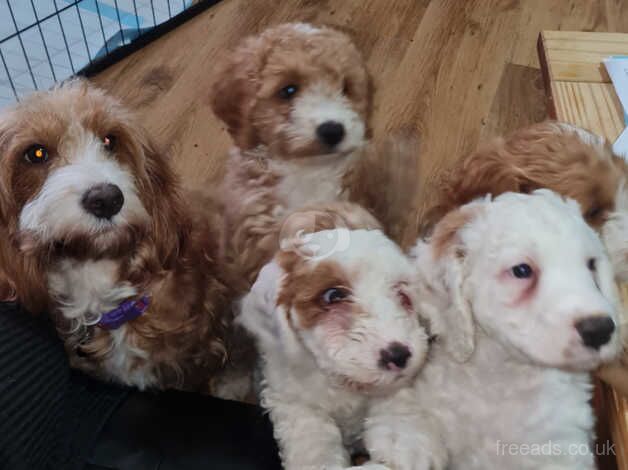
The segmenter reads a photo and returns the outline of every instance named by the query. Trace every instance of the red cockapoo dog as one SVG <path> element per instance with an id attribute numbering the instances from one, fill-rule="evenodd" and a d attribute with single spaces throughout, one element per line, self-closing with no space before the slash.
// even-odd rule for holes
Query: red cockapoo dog
<path id="1" fill-rule="evenodd" d="M 183 192 L 167 160 L 118 102 L 82 81 L 73 81 L 47 92 L 37 92 L 0 116 L 0 217 L 5 228 L 0 239 L 0 261 L 13 285 L 15 297 L 33 313 L 50 311 L 65 342 L 72 365 L 104 379 L 142 388 L 180 387 L 207 390 L 212 374 L 221 369 L 226 360 L 225 332 L 230 320 L 230 282 L 217 262 L 221 222 L 211 194 Z"/>
<path id="2" fill-rule="evenodd" d="M 397 197 L 404 187 L 413 192 L 417 178 L 417 140 L 408 137 L 392 138 L 376 148 L 365 144 L 371 103 L 371 84 L 363 57 L 347 35 L 335 29 L 300 23 L 289 23 L 270 28 L 258 35 L 246 38 L 225 57 L 214 84 L 211 103 L 215 114 L 225 123 L 236 147 L 231 151 L 223 193 L 227 201 L 228 256 L 239 268 L 239 272 L 252 283 L 257 272 L 273 255 L 277 246 L 278 221 L 287 213 L 304 205 L 348 199 L 366 206 L 380 221 L 393 237 L 401 212 L 407 218 L 406 202 L 414 199 L 414 194 Z M 385 192 L 387 187 L 396 191 Z"/>

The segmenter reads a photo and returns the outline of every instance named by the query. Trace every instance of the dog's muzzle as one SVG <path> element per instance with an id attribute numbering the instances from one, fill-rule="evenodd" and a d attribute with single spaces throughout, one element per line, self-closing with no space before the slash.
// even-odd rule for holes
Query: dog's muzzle
<path id="1" fill-rule="evenodd" d="M 86 191 L 82 197 L 81 204 L 86 211 L 98 218 L 110 219 L 115 215 L 119 213 L 123 206 L 124 202 L 124 195 L 118 186 L 110 183 L 104 183 L 93 186 Z"/>

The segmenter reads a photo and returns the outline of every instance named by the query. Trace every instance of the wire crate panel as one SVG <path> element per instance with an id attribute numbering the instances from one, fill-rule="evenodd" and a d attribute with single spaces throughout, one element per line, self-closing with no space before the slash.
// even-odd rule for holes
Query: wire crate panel
<path id="1" fill-rule="evenodd" d="M 103 59 L 117 49 L 128 44 L 185 11 L 195 3 L 191 0 L 0 0 L 0 100 L 0 108 L 6 107 L 35 90 L 46 89 L 58 82 L 74 75 L 95 62 Z"/>

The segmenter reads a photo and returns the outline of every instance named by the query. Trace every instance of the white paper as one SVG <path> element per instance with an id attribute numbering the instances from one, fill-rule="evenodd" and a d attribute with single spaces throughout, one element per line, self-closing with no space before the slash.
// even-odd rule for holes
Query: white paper
<path id="1" fill-rule="evenodd" d="M 607 70 L 624 110 L 628 109 L 628 57 L 624 56 L 613 56 L 615 57 L 610 57 L 604 61 Z"/>
<path id="2" fill-rule="evenodd" d="M 625 128 L 624 130 L 613 144 L 613 151 L 618 155 L 622 156 L 628 160 L 628 128 Z"/>
<path id="3" fill-rule="evenodd" d="M 606 59 L 604 63 L 624 111 L 624 123 L 628 125 L 628 56 L 614 56 Z M 614 152 L 628 159 L 628 127 L 620 135 L 613 145 Z"/>

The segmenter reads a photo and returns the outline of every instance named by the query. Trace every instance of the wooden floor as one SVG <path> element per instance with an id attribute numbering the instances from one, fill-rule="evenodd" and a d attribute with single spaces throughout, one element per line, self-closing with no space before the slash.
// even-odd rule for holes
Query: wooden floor
<path id="1" fill-rule="evenodd" d="M 473 149 L 479 140 L 545 118 L 545 103 L 536 50 L 537 36 L 542 29 L 628 32 L 628 2 L 621 0 L 256 0 L 224 0 L 187 23 L 97 76 L 95 81 L 119 96 L 138 111 L 147 127 L 162 143 L 171 145 L 177 168 L 188 183 L 206 183 L 219 176 L 229 143 L 228 136 L 207 105 L 214 63 L 219 54 L 242 37 L 279 22 L 301 20 L 338 26 L 351 34 L 366 57 L 376 88 L 372 127 L 376 139 L 392 129 L 414 126 L 422 137 L 421 201 L 429 201 L 430 183 L 439 168 L 450 164 L 463 154 Z"/>

